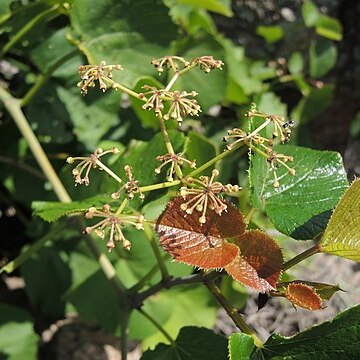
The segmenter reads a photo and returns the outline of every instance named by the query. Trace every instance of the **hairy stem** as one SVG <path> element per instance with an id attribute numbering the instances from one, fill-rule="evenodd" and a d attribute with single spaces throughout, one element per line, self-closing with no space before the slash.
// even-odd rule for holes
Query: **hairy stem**
<path id="1" fill-rule="evenodd" d="M 263 347 L 263 343 L 258 337 L 255 333 L 253 329 L 247 324 L 236 308 L 231 305 L 221 292 L 219 288 L 215 284 L 213 281 L 206 281 L 205 284 L 209 290 L 219 303 L 222 306 L 238 328 L 243 332 L 253 337 L 255 345 L 260 348 Z"/>
<path id="2" fill-rule="evenodd" d="M 293 258 L 283 264 L 282 269 L 284 271 L 288 270 L 289 269 L 307 258 L 320 252 L 320 248 L 318 244 L 316 244 L 316 245 L 310 248 L 299 254 Z"/>
<path id="3" fill-rule="evenodd" d="M 39 76 L 34 84 L 28 91 L 20 101 L 20 106 L 23 107 L 27 105 L 33 97 L 41 88 L 46 82 L 56 69 L 73 57 L 77 54 L 78 54 L 78 49 L 76 49 L 64 55 L 64 56 L 60 59 L 43 74 Z"/>
<path id="4" fill-rule="evenodd" d="M 57 12 L 60 5 L 56 4 L 40 13 L 27 23 L 10 39 L 8 43 L 5 44 L 0 53 L 0 58 L 1 58 L 18 42 L 37 24 L 42 21 L 42 20 L 48 16 Z"/>

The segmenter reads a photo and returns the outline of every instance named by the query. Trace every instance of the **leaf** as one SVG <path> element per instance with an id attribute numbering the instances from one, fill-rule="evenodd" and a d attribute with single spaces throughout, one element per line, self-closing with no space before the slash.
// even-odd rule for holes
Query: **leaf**
<path id="1" fill-rule="evenodd" d="M 338 285 L 334 285 L 322 283 L 308 281 L 300 280 L 295 280 L 290 282 L 286 282 L 278 284 L 278 288 L 286 290 L 285 289 L 288 285 L 293 284 L 297 284 L 299 283 L 304 284 L 312 288 L 322 300 L 330 300 L 333 295 L 338 291 L 342 291 L 342 290 Z"/>
<path id="2" fill-rule="evenodd" d="M 338 54 L 336 46 L 329 40 L 325 39 L 317 39 L 311 43 L 309 51 L 310 59 L 310 73 L 311 77 L 316 78 L 321 78 L 324 76 L 335 66 Z"/>
<path id="3" fill-rule="evenodd" d="M 276 25 L 272 26 L 267 26 L 261 25 L 256 28 L 256 34 L 263 37 L 269 45 L 275 43 L 280 40 L 284 37 L 284 31 L 281 26 Z"/>
<path id="4" fill-rule="evenodd" d="M 310 27 L 315 26 L 317 22 L 320 15 L 320 14 L 317 7 L 313 2 L 309 0 L 305 0 L 302 6 L 301 10 L 304 21 L 306 27 Z"/>
<path id="5" fill-rule="evenodd" d="M 249 360 L 255 346 L 253 337 L 249 335 L 242 333 L 234 333 L 230 335 L 228 342 L 229 358 L 231 360 Z"/>
<path id="6" fill-rule="evenodd" d="M 47 246 L 42 248 L 24 263 L 20 267 L 21 274 L 24 278 L 26 285 L 25 290 L 34 308 L 53 319 L 63 316 L 65 309 L 65 302 L 62 295 L 68 290 L 71 285 L 71 273 L 68 265 L 63 259 L 65 254 L 57 245 L 52 246 Z"/>
<path id="7" fill-rule="evenodd" d="M 196 160 L 196 166 L 199 167 L 216 156 L 216 149 L 213 143 L 206 137 L 191 130 L 188 135 L 188 141 L 186 145 L 185 156 L 186 154 L 187 159 L 191 161 Z M 212 171 L 214 167 L 212 166 L 205 170 L 202 174 L 205 175 L 210 176 Z M 184 173 L 187 174 L 194 170 L 185 165 L 184 169 Z"/>
<path id="8" fill-rule="evenodd" d="M 21 308 L 2 303 L 0 303 L 0 358 L 10 360 L 25 360 L 37 358 L 38 344 L 40 340 L 38 335 L 34 332 L 34 328 L 33 320 L 28 312 Z"/>
<path id="9" fill-rule="evenodd" d="M 302 307 L 309 310 L 318 310 L 322 309 L 321 300 L 319 296 L 312 287 L 302 283 L 290 283 L 287 287 L 285 291 L 285 297 L 295 305 Z"/>
<path id="10" fill-rule="evenodd" d="M 185 327 L 180 330 L 179 336 L 176 339 L 174 344 L 170 345 L 158 344 L 154 350 L 149 350 L 144 353 L 141 360 L 218 360 L 227 358 L 226 338 L 220 335 L 216 335 L 210 330 L 203 328 L 189 327 Z"/>
<path id="11" fill-rule="evenodd" d="M 236 243 L 240 249 L 240 255 L 230 264 L 225 267 L 225 270 L 237 281 L 258 291 L 263 292 L 274 289 L 281 273 L 281 267 L 283 263 L 283 259 L 281 250 L 277 242 L 267 235 L 258 230 L 251 230 L 236 239 Z"/>
<path id="12" fill-rule="evenodd" d="M 111 198 L 107 195 L 99 195 L 80 201 L 75 201 L 68 203 L 56 202 L 34 201 L 32 204 L 32 209 L 36 215 L 40 216 L 44 220 L 49 222 L 53 222 L 57 220 L 61 217 L 74 213 L 83 212 L 94 206 L 100 208 L 103 204 L 108 203 L 112 204 Z"/>
<path id="13" fill-rule="evenodd" d="M 146 301 L 143 309 L 151 316 L 156 319 L 170 336 L 174 338 L 178 335 L 180 329 L 185 326 L 203 326 L 211 329 L 215 325 L 218 309 L 209 292 L 206 288 L 200 285 L 195 285 L 170 289 L 165 292 L 161 292 Z M 133 312 L 130 321 L 130 335 L 132 338 L 142 340 L 142 347 L 144 350 L 148 348 L 153 348 L 160 342 L 169 342 L 154 324 L 149 321 L 141 314 L 137 312 Z M 191 307 L 192 311 L 188 311 Z"/>
<path id="14" fill-rule="evenodd" d="M 199 216 L 196 211 L 189 215 L 179 207 L 184 203 L 184 199 L 179 195 L 169 204 L 158 220 L 155 229 L 159 237 L 161 246 L 178 261 L 191 265 L 207 269 L 222 268 L 232 262 L 237 255 L 239 251 L 237 246 L 226 241 L 225 238 L 235 237 L 244 234 L 246 225 L 241 214 L 232 204 L 228 203 L 227 211 L 220 216 L 208 208 L 206 212 L 206 223 L 202 225 L 199 221 Z M 191 198 L 188 196 L 186 202 Z"/>
<path id="15" fill-rule="evenodd" d="M 198 7 L 209 11 L 217 13 L 224 16 L 230 17 L 234 16 L 229 3 L 225 4 L 223 1 L 219 0 L 177 0 L 177 3 L 182 4 L 190 5 L 194 7 Z"/>
<path id="16" fill-rule="evenodd" d="M 77 138 L 88 150 L 93 151 L 104 136 L 111 128 L 119 123 L 118 111 L 120 103 L 119 94 L 111 91 L 104 94 L 99 90 L 93 91 L 85 99 L 76 88 L 70 91 L 62 87 L 58 87 L 57 92 L 58 96 L 64 104 L 73 125 L 73 131 L 77 137 Z"/>
<path id="17" fill-rule="evenodd" d="M 360 262 L 360 180 L 356 179 L 345 193 L 336 207 L 321 239 L 319 244 L 321 251 L 327 253 L 343 257 Z"/>
<path id="18" fill-rule="evenodd" d="M 256 360 L 281 359 L 313 360 L 324 359 L 356 359 L 360 357 L 360 306 L 358 305 L 339 314 L 332 320 L 313 327 L 292 337 L 283 337 L 276 334 L 271 336 L 267 341 L 262 349 L 258 349 L 252 359 Z"/>
<path id="19" fill-rule="evenodd" d="M 282 166 L 277 172 L 280 184 L 279 188 L 274 188 L 272 176 L 268 168 L 266 176 L 260 166 L 267 161 L 256 154 L 252 156 L 250 172 L 252 178 L 258 180 L 252 184 L 253 202 L 258 206 L 264 207 L 267 214 L 277 229 L 283 233 L 297 239 L 311 239 L 324 230 L 328 221 L 331 210 L 335 207 L 341 196 L 348 187 L 347 179 L 340 154 L 328 151 L 319 151 L 295 146 L 279 145 L 274 147 L 275 152 L 282 153 L 295 158 L 292 166 L 296 171 L 296 176 L 291 176 Z"/>
<path id="20" fill-rule="evenodd" d="M 149 64 L 152 58 L 158 58 L 166 54 L 169 43 L 177 37 L 176 28 L 168 14 L 168 10 L 160 0 L 141 0 L 129 3 L 124 1 L 106 0 L 100 2 L 96 0 L 77 0 L 69 11 L 71 23 L 76 33 L 80 35 L 85 43 L 89 62 L 98 63 L 103 60 L 115 64 L 119 63 L 126 69 L 113 77 L 127 86 L 132 87 L 141 76 L 155 74 L 155 69 L 149 65 L 147 69 L 143 64 Z M 84 11 L 84 9 L 91 9 L 91 11 Z"/>
<path id="21" fill-rule="evenodd" d="M 343 36 L 343 30 L 341 22 L 338 19 L 330 17 L 326 15 L 320 15 L 317 20 L 316 23 L 316 27 L 315 29 L 316 33 L 322 36 L 331 40 L 339 41 L 342 40 Z"/>
<path id="22" fill-rule="evenodd" d="M 303 71 L 304 67 L 304 59 L 301 53 L 299 52 L 296 52 L 292 53 L 288 61 L 288 66 L 290 73 L 294 75 L 299 74 Z"/>

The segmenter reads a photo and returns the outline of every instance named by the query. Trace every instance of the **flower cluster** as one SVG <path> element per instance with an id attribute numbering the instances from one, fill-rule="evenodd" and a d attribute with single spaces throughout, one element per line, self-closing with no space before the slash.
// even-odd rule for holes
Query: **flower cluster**
<path id="1" fill-rule="evenodd" d="M 152 59 L 151 64 L 155 66 L 156 70 L 161 74 L 164 70 L 164 66 L 167 70 L 172 69 L 176 73 L 179 69 L 179 64 L 181 64 L 185 67 L 188 67 L 190 64 L 190 62 L 185 60 L 184 58 L 177 56 L 164 56 L 164 57 L 157 59 Z"/>
<path id="2" fill-rule="evenodd" d="M 198 57 L 191 60 L 191 64 L 194 64 L 199 65 L 200 69 L 204 70 L 206 74 L 207 73 L 214 69 L 218 69 L 222 70 L 222 66 L 225 64 L 220 60 L 216 60 L 211 56 L 200 56 L 202 57 Z"/>
<path id="3" fill-rule="evenodd" d="M 97 148 L 94 153 L 89 156 L 83 157 L 68 157 L 66 161 L 70 164 L 72 164 L 76 161 L 81 161 L 72 171 L 75 181 L 75 185 L 82 184 L 89 185 L 90 181 L 89 174 L 92 168 L 98 168 L 103 169 L 104 166 L 100 160 L 100 158 L 107 154 L 116 154 L 120 151 L 115 147 L 109 150 L 105 151 L 104 152 L 101 148 Z M 117 180 L 121 183 L 121 178 Z"/>
<path id="4" fill-rule="evenodd" d="M 173 181 L 173 174 L 174 176 L 176 166 L 182 166 L 185 162 L 191 168 L 196 168 L 196 162 L 195 160 L 191 161 L 182 156 L 182 154 L 173 154 L 167 153 L 167 154 L 159 156 L 156 157 L 157 160 L 163 162 L 160 166 L 155 169 L 155 173 L 160 174 L 161 170 L 165 165 L 170 164 L 171 164 L 171 166 L 168 172 L 167 179 L 169 181 Z"/>
<path id="5" fill-rule="evenodd" d="M 216 214 L 221 215 L 223 211 L 227 211 L 227 205 L 222 199 L 218 197 L 219 194 L 225 192 L 236 192 L 240 190 L 239 186 L 230 184 L 224 185 L 220 182 L 214 181 L 215 177 L 219 175 L 219 170 L 213 169 L 211 177 L 205 176 L 200 176 L 199 179 L 188 178 L 187 180 L 189 185 L 193 185 L 190 187 L 180 187 L 180 194 L 185 200 L 190 196 L 189 200 L 181 205 L 181 209 L 185 211 L 188 214 L 192 214 L 195 210 L 202 213 L 198 221 L 203 225 L 206 221 L 206 213 L 207 209 L 213 210 Z"/>
<path id="6" fill-rule="evenodd" d="M 113 70 L 123 70 L 122 66 L 118 64 L 116 65 L 106 65 L 106 61 L 101 61 L 99 65 L 84 65 L 79 67 L 79 73 L 81 81 L 77 85 L 81 90 L 82 94 L 86 95 L 89 87 L 95 87 L 95 81 L 98 81 L 101 91 L 105 92 L 108 87 L 112 87 L 114 83 L 113 79 L 113 73 L 112 75 Z"/>
<path id="7" fill-rule="evenodd" d="M 135 228 L 143 230 L 143 225 L 144 219 L 143 215 L 133 215 L 121 214 L 117 215 L 116 213 L 112 212 L 109 204 L 104 204 L 101 210 L 97 210 L 95 207 L 91 207 L 86 213 L 85 216 L 87 219 L 100 218 L 101 220 L 94 225 L 86 227 L 85 232 L 87 235 L 93 232 L 102 239 L 106 239 L 105 238 L 108 233 L 109 237 L 107 243 L 107 247 L 110 253 L 114 247 L 115 249 L 115 242 L 122 242 L 123 247 L 129 251 L 131 247 L 131 242 L 127 239 L 125 237 L 122 231 L 123 227 L 128 224 L 135 226 Z"/>
<path id="8" fill-rule="evenodd" d="M 127 164 L 124 168 L 126 176 L 128 180 L 119 190 L 111 195 L 112 199 L 117 199 L 119 198 L 122 191 L 124 190 L 127 198 L 131 200 L 132 199 L 133 199 L 135 194 L 137 193 L 138 194 L 140 199 L 143 200 L 145 196 L 144 195 L 140 190 L 139 185 L 138 187 L 138 182 L 134 177 L 132 173 L 132 167 L 128 165 Z"/>

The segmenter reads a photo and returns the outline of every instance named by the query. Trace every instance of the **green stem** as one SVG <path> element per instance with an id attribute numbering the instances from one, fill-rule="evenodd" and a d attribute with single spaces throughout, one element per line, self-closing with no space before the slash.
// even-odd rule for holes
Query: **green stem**
<path id="1" fill-rule="evenodd" d="M 293 258 L 283 264 L 282 269 L 284 271 L 288 270 L 289 269 L 307 258 L 320 252 L 321 252 L 320 248 L 318 244 L 316 244 L 316 245 L 310 248 L 299 254 Z"/>
<path id="2" fill-rule="evenodd" d="M 73 57 L 77 54 L 78 54 L 78 49 L 75 49 L 64 56 L 48 69 L 46 73 L 42 74 L 39 76 L 34 84 L 25 95 L 20 102 L 20 106 L 23 107 L 27 105 L 33 97 L 41 88 L 44 84 L 54 72 L 54 71 L 64 63 Z"/>
<path id="3" fill-rule="evenodd" d="M 219 303 L 222 306 L 238 328 L 243 332 L 253 337 L 255 345 L 260 348 L 264 346 L 263 342 L 260 339 L 255 333 L 253 329 L 247 324 L 236 308 L 231 305 L 221 292 L 219 288 L 215 284 L 213 281 L 206 281 L 205 284 L 209 290 Z"/>
<path id="4" fill-rule="evenodd" d="M 24 138 L 26 139 L 30 148 L 40 167 L 47 178 L 52 185 L 53 189 L 60 201 L 65 202 L 71 202 L 71 199 L 52 166 L 34 133 L 27 121 L 21 109 L 19 100 L 14 98 L 4 89 L 0 86 L 0 99 L 4 104 L 5 107 L 12 117 Z"/>
<path id="5" fill-rule="evenodd" d="M 159 268 L 159 267 L 158 263 L 155 263 L 152 267 L 148 272 L 148 273 L 143 276 L 136 284 L 129 289 L 128 290 L 129 293 L 135 293 L 142 289 L 146 284 L 148 281 L 152 279 L 154 275 L 158 272 Z"/>
<path id="6" fill-rule="evenodd" d="M 241 146 L 243 145 L 241 143 L 239 146 L 235 146 L 230 150 L 226 150 L 221 153 L 201 166 L 188 174 L 186 177 L 193 177 L 201 173 L 209 167 L 211 166 L 220 160 L 224 158 L 229 155 Z"/>
<path id="7" fill-rule="evenodd" d="M 141 308 L 138 309 L 138 311 L 154 325 L 164 336 L 170 343 L 173 347 L 174 346 L 176 345 L 174 340 L 169 334 L 161 325 L 158 321 L 151 316 Z"/>
<path id="8" fill-rule="evenodd" d="M 13 272 L 15 270 L 21 265 L 35 253 L 50 239 L 57 235 L 64 228 L 64 224 L 59 225 L 61 226 L 54 226 L 53 229 L 37 241 L 34 244 L 30 245 L 28 249 L 13 260 L 8 263 L 0 269 L 0 273 L 5 272 L 9 274 Z"/>
<path id="9" fill-rule="evenodd" d="M 128 94 L 129 95 L 136 98 L 144 101 L 145 103 L 146 99 L 147 98 L 139 98 L 139 94 L 129 89 L 123 85 L 120 84 L 116 82 L 114 82 L 112 86 L 113 88 L 121 91 Z"/>
<path id="10" fill-rule="evenodd" d="M 251 208 L 247 214 L 246 213 L 245 219 L 247 223 L 249 223 L 254 215 L 257 209 L 255 208 Z"/>
<path id="11" fill-rule="evenodd" d="M 162 183 L 140 187 L 139 190 L 141 192 L 147 192 L 160 189 L 176 186 L 181 184 L 181 181 L 179 180 L 173 180 L 175 181 L 170 181 Z"/>
<path id="12" fill-rule="evenodd" d="M 128 202 L 128 200 L 129 199 L 125 198 L 120 205 L 115 214 L 115 216 L 119 216 L 122 212 L 126 206 Z"/>
<path id="13" fill-rule="evenodd" d="M 52 13 L 56 13 L 60 5 L 56 4 L 50 8 L 40 13 L 27 23 L 11 38 L 7 44 L 5 44 L 0 53 L 0 58 L 1 58 L 19 41 L 36 25 L 46 17 Z"/>
<path id="14" fill-rule="evenodd" d="M 122 180 L 110 169 L 99 160 L 96 160 L 96 165 L 103 170 L 113 178 L 119 183 L 122 183 Z"/>
<path id="15" fill-rule="evenodd" d="M 162 280 L 165 281 L 170 278 L 170 275 L 167 269 L 156 242 L 154 240 L 154 235 L 152 229 L 148 224 L 144 223 L 144 232 L 153 250 L 155 256 L 162 276 Z"/>

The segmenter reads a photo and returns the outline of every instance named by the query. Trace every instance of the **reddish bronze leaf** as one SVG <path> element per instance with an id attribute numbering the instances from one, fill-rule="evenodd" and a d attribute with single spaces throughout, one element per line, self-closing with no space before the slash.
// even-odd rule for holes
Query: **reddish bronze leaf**
<path id="1" fill-rule="evenodd" d="M 310 286 L 300 283 L 291 283 L 286 287 L 285 294 L 286 298 L 290 301 L 295 305 L 302 307 L 309 310 L 317 310 L 322 309 L 321 299 L 314 290 Z"/>
<path id="2" fill-rule="evenodd" d="M 275 289 L 264 279 L 259 277 L 255 269 L 241 256 L 237 256 L 232 263 L 226 266 L 225 269 L 228 273 L 230 275 L 236 280 L 243 284 L 256 290 L 260 292 L 264 292 Z"/>
<path id="3" fill-rule="evenodd" d="M 162 247 L 178 261 L 206 269 L 223 268 L 237 257 L 240 249 L 235 245 L 227 242 L 225 238 L 241 236 L 245 231 L 246 225 L 240 212 L 231 203 L 225 203 L 228 206 L 227 211 L 220 216 L 210 209 L 206 210 L 206 221 L 203 225 L 199 221 L 199 214 L 196 210 L 191 214 L 187 214 L 180 207 L 184 200 L 182 197 L 176 197 L 167 207 L 158 220 L 155 229 L 159 236 Z M 187 197 L 187 202 L 191 197 Z"/>
<path id="4" fill-rule="evenodd" d="M 236 242 L 240 249 L 240 256 L 241 260 L 237 260 L 228 266 L 226 267 L 226 271 L 238 281 L 261 292 L 274 289 L 281 273 L 281 267 L 283 263 L 283 259 L 281 250 L 277 242 L 267 235 L 257 230 L 251 230 L 241 236 L 236 238 Z"/>

